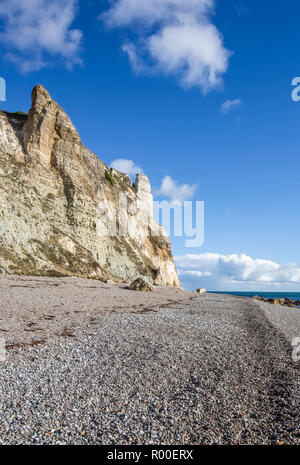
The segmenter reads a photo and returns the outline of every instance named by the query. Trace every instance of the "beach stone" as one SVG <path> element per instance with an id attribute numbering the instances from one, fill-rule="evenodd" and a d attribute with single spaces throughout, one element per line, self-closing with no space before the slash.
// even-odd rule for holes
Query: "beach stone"
<path id="1" fill-rule="evenodd" d="M 198 290 L 197 288 L 197 293 L 201 294 L 205 294 L 206 293 L 206 289 L 204 288 L 199 288 Z"/>

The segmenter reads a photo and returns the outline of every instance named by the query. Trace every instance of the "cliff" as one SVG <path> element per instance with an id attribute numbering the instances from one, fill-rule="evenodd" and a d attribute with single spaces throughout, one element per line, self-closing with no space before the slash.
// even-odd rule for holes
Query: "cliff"
<path id="1" fill-rule="evenodd" d="M 113 278 L 124 280 L 132 280 L 141 276 L 156 284 L 180 286 L 172 255 L 170 242 L 164 230 L 153 221 L 151 186 L 147 177 L 139 174 L 133 185 L 127 175 L 108 168 L 106 164 L 84 146 L 74 126 L 66 114 L 43 87 L 38 85 L 32 91 L 32 105 L 28 115 L 17 113 L 0 112 L 0 273 L 51 276 L 78 276 L 104 279 Z M 155 236 L 150 230 L 156 230 Z M 114 223 L 117 227 L 112 231 Z"/>

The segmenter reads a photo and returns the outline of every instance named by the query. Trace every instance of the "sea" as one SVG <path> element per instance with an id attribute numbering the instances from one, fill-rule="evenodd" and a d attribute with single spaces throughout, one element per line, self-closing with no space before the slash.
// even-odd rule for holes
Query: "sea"
<path id="1" fill-rule="evenodd" d="M 247 297 L 251 298 L 251 297 L 255 296 L 264 297 L 268 299 L 272 299 L 289 298 L 293 300 L 300 300 L 300 291 L 299 293 L 293 292 L 292 293 L 286 292 L 254 292 L 256 291 L 248 292 L 223 292 L 217 291 L 219 292 L 207 292 L 209 293 L 222 294 L 238 296 Z"/>

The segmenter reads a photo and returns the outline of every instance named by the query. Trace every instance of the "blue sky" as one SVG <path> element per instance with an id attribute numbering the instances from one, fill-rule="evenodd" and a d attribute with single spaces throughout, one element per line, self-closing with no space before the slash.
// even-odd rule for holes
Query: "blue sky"
<path id="1" fill-rule="evenodd" d="M 42 83 L 71 117 L 84 143 L 108 164 L 117 159 L 131 160 L 149 176 L 154 190 L 158 192 L 165 177 L 169 176 L 179 187 L 185 184 L 198 187 L 185 190 L 187 200 L 205 200 L 205 242 L 201 248 L 186 249 L 185 238 L 172 238 L 173 248 L 183 285 L 187 287 L 206 287 L 212 290 L 300 290 L 299 205 L 299 175 L 300 171 L 299 140 L 300 103 L 292 102 L 292 79 L 300 74 L 300 5 L 298 1 L 240 0 L 119 0 L 110 1 L 40 0 L 24 0 L 21 7 L 16 0 L 0 1 L 0 75 L 7 81 L 7 102 L 1 102 L 2 109 L 27 111 L 30 105 L 30 91 L 35 84 Z M 174 185 L 168 195 L 168 188 L 158 198 L 172 198 Z"/>

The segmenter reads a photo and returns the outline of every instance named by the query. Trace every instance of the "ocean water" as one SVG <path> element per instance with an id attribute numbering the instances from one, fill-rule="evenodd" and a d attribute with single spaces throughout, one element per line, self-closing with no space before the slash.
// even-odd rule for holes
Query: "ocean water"
<path id="1" fill-rule="evenodd" d="M 298 293 L 294 292 L 290 293 L 286 292 L 257 292 L 253 291 L 251 292 L 210 292 L 208 293 L 224 294 L 233 295 L 237 296 L 248 297 L 250 298 L 256 295 L 267 298 L 268 299 L 272 299 L 289 298 L 293 300 L 300 300 L 300 292 Z"/>

